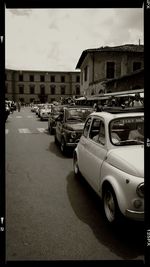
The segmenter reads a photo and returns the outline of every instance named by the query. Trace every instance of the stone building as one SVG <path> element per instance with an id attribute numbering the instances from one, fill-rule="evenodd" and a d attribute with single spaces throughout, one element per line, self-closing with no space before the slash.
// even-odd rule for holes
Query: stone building
<path id="1" fill-rule="evenodd" d="M 130 74 L 124 75 L 118 78 L 111 79 L 105 82 L 105 88 L 106 88 L 108 93 L 111 92 L 118 92 L 131 90 L 136 89 L 144 89 L 144 68 L 137 70 L 133 72 Z"/>
<path id="2" fill-rule="evenodd" d="M 91 49 L 84 50 L 81 55 L 75 68 L 82 70 L 80 75 L 81 79 L 80 87 L 81 95 L 91 95 L 103 93 L 107 93 L 109 91 L 113 92 L 118 91 L 126 90 L 126 88 L 133 89 L 133 86 L 137 88 L 140 83 L 140 88 L 144 88 L 144 76 L 142 76 L 144 73 L 143 71 L 137 72 L 144 69 L 144 46 L 142 45 L 127 44 L 125 45 L 117 46 L 113 47 L 109 47 L 109 46 Z M 139 74 L 141 75 L 140 81 L 136 80 Z M 119 87 L 121 83 L 121 89 Z M 131 81 L 128 83 L 129 79 Z M 111 81 L 111 83 L 108 82 Z"/>
<path id="3" fill-rule="evenodd" d="M 80 72 L 74 71 L 76 72 L 72 72 L 50 71 L 52 72 L 44 71 L 34 71 L 24 70 L 22 71 L 6 69 L 5 72 L 5 99 L 17 101 L 19 100 L 23 103 L 39 102 L 43 103 L 48 102 L 50 103 L 54 101 L 59 101 L 61 97 L 65 98 L 75 96 L 80 96 Z"/>

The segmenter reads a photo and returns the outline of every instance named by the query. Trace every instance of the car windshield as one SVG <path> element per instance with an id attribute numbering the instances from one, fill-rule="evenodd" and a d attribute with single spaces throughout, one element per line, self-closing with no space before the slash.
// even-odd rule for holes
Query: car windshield
<path id="1" fill-rule="evenodd" d="M 112 143 L 113 144 L 118 146 L 129 145 L 139 145 L 144 143 L 144 116 L 139 116 L 141 117 L 130 117 L 115 119 L 110 122 L 109 132 L 110 134 L 110 140 Z"/>
<path id="2" fill-rule="evenodd" d="M 57 114 L 58 114 L 64 109 L 60 106 L 56 106 L 52 108 L 52 113 Z"/>
<path id="3" fill-rule="evenodd" d="M 67 109 L 66 112 L 66 120 L 74 120 L 85 121 L 85 120 L 90 113 L 94 111 L 93 110 L 92 108 L 87 109 L 89 108 L 75 108 L 73 109 Z"/>

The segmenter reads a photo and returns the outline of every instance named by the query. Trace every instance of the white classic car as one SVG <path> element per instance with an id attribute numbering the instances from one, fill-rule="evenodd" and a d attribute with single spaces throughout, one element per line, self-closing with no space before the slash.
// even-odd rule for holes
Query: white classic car
<path id="1" fill-rule="evenodd" d="M 108 112 L 94 112 L 87 117 L 84 128 L 83 133 L 77 146 L 74 151 L 73 158 L 73 163 L 75 176 L 82 175 L 101 198 L 103 202 L 104 210 L 107 220 L 111 223 L 116 223 L 122 216 L 122 218 L 126 217 L 135 220 L 140 221 L 144 221 L 144 136 L 143 132 L 144 124 L 144 112 L 120 113 L 115 114 Z"/>
<path id="2" fill-rule="evenodd" d="M 43 106 L 39 111 L 39 116 L 41 120 L 48 120 L 50 113 L 51 115 L 51 110 L 52 104 L 48 104 L 47 106 L 47 104 Z"/>

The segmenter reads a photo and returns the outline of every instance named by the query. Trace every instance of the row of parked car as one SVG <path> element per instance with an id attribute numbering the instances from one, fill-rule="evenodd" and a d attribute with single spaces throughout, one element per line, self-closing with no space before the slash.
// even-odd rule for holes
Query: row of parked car
<path id="1" fill-rule="evenodd" d="M 102 200 L 107 221 L 113 224 L 120 221 L 120 219 L 125 217 L 133 220 L 140 221 L 144 221 L 144 113 L 142 108 L 130 108 L 126 109 L 116 108 L 108 108 L 101 112 L 95 112 L 92 107 L 70 105 L 51 105 L 51 110 L 48 119 L 48 127 L 50 134 L 54 134 L 55 143 L 59 145 L 63 153 L 66 153 L 68 149 L 73 148 L 73 168 L 75 177 L 84 177 L 89 184 Z"/>
<path id="2" fill-rule="evenodd" d="M 4 117 L 5 120 L 6 121 L 10 113 L 16 110 L 16 103 L 13 101 L 9 100 L 5 100 L 5 116 L 4 114 L 5 118 Z"/>

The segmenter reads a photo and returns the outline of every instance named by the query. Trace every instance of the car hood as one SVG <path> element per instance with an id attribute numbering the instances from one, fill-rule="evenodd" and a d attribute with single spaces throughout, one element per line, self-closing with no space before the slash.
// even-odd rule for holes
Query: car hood
<path id="1" fill-rule="evenodd" d="M 136 176 L 141 178 L 142 176 L 144 179 L 144 146 L 140 145 L 142 146 L 137 145 L 139 146 L 131 147 L 124 147 L 110 150 L 107 156 L 107 157 L 106 161 L 113 166 L 131 175 Z"/>
<path id="2" fill-rule="evenodd" d="M 84 127 L 84 122 L 79 122 L 73 123 L 75 122 L 70 122 L 65 124 L 65 128 L 69 129 L 67 130 L 78 131 L 82 131 Z"/>
<path id="3" fill-rule="evenodd" d="M 51 112 L 51 110 L 49 109 L 41 109 L 41 112 L 46 112 L 44 113 Z"/>

